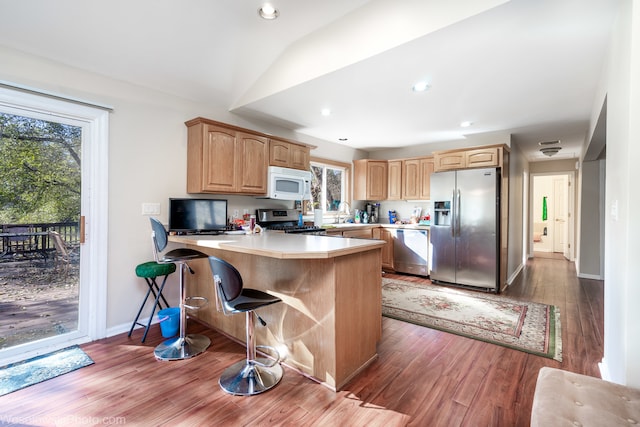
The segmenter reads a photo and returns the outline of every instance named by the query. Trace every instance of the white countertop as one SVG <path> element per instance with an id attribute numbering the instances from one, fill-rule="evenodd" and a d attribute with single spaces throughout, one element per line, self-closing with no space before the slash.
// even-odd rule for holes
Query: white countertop
<path id="1" fill-rule="evenodd" d="M 339 224 L 322 224 L 321 227 L 327 230 L 338 229 L 342 230 L 346 229 L 350 229 L 367 228 L 365 227 L 374 228 L 380 227 L 389 228 L 417 229 L 429 230 L 430 225 L 416 224 L 405 224 L 371 223 L 363 224 L 365 223 L 341 223 Z"/>
<path id="2" fill-rule="evenodd" d="M 259 234 L 241 235 L 236 234 L 230 235 L 172 235 L 168 237 L 170 242 L 251 254 L 280 259 L 316 259 L 331 258 L 380 248 L 385 244 L 383 240 L 339 238 L 324 236 L 297 234 L 276 233 L 267 231 Z"/>
<path id="3" fill-rule="evenodd" d="M 380 224 L 381 227 L 388 228 L 410 229 L 426 230 L 430 230 L 430 225 L 415 224 Z"/>

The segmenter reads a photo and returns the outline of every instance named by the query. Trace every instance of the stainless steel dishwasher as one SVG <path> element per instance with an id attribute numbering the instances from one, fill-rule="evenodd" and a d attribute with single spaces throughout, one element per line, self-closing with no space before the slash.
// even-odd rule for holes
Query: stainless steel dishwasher
<path id="1" fill-rule="evenodd" d="M 429 276 L 429 241 L 428 230 L 414 229 L 391 229 L 394 246 L 394 271 L 423 276 Z"/>

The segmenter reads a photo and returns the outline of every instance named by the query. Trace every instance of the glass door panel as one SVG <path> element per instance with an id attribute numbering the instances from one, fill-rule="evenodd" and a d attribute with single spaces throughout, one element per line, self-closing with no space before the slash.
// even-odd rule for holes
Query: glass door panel
<path id="1" fill-rule="evenodd" d="M 68 338 L 64 336 L 77 334 L 79 326 L 80 264 L 80 235 L 82 127 L 38 118 L 0 112 L 0 180 L 3 184 L 0 191 L 0 354 L 5 350 L 19 347 L 32 348 L 34 343 Z"/>

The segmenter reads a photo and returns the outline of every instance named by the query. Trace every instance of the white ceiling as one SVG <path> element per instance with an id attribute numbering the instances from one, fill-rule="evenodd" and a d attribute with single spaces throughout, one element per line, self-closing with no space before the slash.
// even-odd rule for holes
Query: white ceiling
<path id="1" fill-rule="evenodd" d="M 618 0 L 399 0 L 270 0 L 280 13 L 278 20 L 266 21 L 257 16 L 262 0 L 114 0 L 101 2 L 81 0 L 0 0 L 0 44 L 87 70 L 273 122 L 314 137 L 367 150 L 374 150 L 462 139 L 467 134 L 508 133 L 532 161 L 548 159 L 537 151 L 539 141 L 560 140 L 562 149 L 553 159 L 578 157 L 588 129 L 612 24 L 619 5 Z M 410 87 L 419 79 L 428 79 L 431 89 L 417 94 Z M 459 128 L 460 121 L 474 122 L 468 129 Z M 321 108 L 331 108 L 331 116 L 320 115 Z"/>

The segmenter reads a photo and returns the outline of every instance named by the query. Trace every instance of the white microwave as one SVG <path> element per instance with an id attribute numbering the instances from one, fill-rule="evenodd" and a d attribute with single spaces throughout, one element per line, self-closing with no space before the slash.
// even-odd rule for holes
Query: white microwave
<path id="1" fill-rule="evenodd" d="M 268 169 L 268 190 L 267 197 L 272 199 L 289 200 L 306 200 L 310 199 L 311 193 L 311 172 L 302 170 L 270 166 Z"/>

